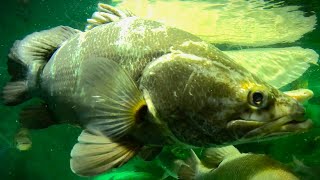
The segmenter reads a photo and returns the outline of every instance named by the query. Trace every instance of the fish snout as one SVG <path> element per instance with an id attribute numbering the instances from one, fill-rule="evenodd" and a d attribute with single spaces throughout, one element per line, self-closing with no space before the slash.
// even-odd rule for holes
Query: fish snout
<path id="1" fill-rule="evenodd" d="M 293 107 L 292 110 L 292 114 L 291 112 L 290 116 L 294 121 L 302 121 L 306 120 L 306 110 L 301 104 L 297 102 Z"/>

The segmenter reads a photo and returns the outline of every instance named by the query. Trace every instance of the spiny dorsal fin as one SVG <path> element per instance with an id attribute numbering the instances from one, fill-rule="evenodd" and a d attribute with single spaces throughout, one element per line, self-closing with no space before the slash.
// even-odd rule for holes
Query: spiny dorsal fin
<path id="1" fill-rule="evenodd" d="M 209 148 L 205 149 L 203 153 L 203 159 L 202 159 L 205 163 L 216 167 L 225 159 L 230 157 L 239 155 L 241 154 L 234 146 L 230 145 L 228 146 L 221 147 Z"/>
<path id="2" fill-rule="evenodd" d="M 121 66 L 114 61 L 99 57 L 89 59 L 83 62 L 80 71 L 80 79 L 77 92 L 79 99 L 84 107 L 79 107 L 79 120 L 84 124 L 86 128 L 92 132 L 101 132 L 106 136 L 112 138 L 118 138 L 123 136 L 129 132 L 133 126 L 141 120 L 146 104 L 140 91 L 133 80 Z"/>
<path id="3" fill-rule="evenodd" d="M 107 24 L 113 22 L 115 22 L 128 17 L 134 16 L 131 12 L 127 10 L 123 11 L 120 10 L 107 4 L 99 3 L 98 4 L 98 11 L 93 13 L 91 19 L 87 19 L 88 24 L 85 29 L 85 31 L 87 31 L 95 27 L 103 24 Z"/>
<path id="4" fill-rule="evenodd" d="M 103 134 L 97 135 L 89 132 L 89 131 L 83 130 L 78 139 L 79 142 L 74 146 L 71 152 L 70 166 L 73 172 L 78 175 L 83 176 L 94 176 L 100 174 L 109 170 L 109 169 L 121 166 L 134 156 L 137 153 L 141 146 L 135 144 L 131 141 L 114 142 L 110 139 L 102 135 Z"/>

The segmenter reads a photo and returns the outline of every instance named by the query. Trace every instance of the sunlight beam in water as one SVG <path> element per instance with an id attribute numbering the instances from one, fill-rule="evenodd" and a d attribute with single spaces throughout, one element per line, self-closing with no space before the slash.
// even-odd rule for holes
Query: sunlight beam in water
<path id="1" fill-rule="evenodd" d="M 232 0 L 204 1 L 195 0 L 191 1 L 165 0 L 154 1 L 146 0 L 124 0 L 116 6 L 119 8 L 128 9 L 136 15 L 145 18 L 164 22 L 168 25 L 177 27 L 197 35 L 205 40 L 215 44 L 223 44 L 247 46 L 252 46 L 256 47 L 281 43 L 289 43 L 297 41 L 305 34 L 314 30 L 316 23 L 316 15 L 305 16 L 304 12 L 299 10 L 300 6 L 282 6 L 281 2 L 276 3 L 271 1 L 267 2 L 260 0 Z"/>

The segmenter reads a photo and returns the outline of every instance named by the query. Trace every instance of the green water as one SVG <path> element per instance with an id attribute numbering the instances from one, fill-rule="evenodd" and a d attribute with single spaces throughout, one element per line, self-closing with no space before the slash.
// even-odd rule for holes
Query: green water
<path id="1" fill-rule="evenodd" d="M 54 126 L 42 130 L 32 131 L 33 146 L 31 150 L 26 152 L 21 152 L 15 149 L 14 140 L 14 135 L 18 125 L 17 121 L 19 112 L 21 108 L 34 103 L 34 101 L 30 101 L 15 107 L 10 107 L 0 106 L 0 179 L 44 179 L 48 180 L 53 179 L 84 179 L 73 174 L 70 169 L 69 164 L 70 152 L 81 130 L 77 128 L 67 125 Z M 32 32 L 50 28 L 60 25 L 66 25 L 79 29 L 83 29 L 86 23 L 85 21 L 96 9 L 97 0 L 6 0 L 1 0 L 0 5 L 0 36 L 0 87 L 3 87 L 10 78 L 7 72 L 6 67 L 7 54 L 13 43 L 17 39 L 21 39 L 26 35 Z M 302 178 L 320 178 L 320 173 L 315 173 L 320 171 L 320 69 L 316 66 L 312 66 L 303 76 L 293 83 L 283 88 L 283 90 L 291 89 L 301 85 L 314 91 L 315 95 L 309 102 L 305 104 L 309 117 L 315 122 L 315 127 L 309 132 L 303 134 L 282 138 L 276 140 L 254 143 L 245 144 L 236 146 L 243 152 L 249 152 L 264 153 L 290 166 L 294 169 L 295 167 L 292 161 L 293 156 L 302 161 L 306 166 L 310 167 L 310 171 L 313 175 L 303 172 L 298 172 Z M 163 170 L 154 162 L 144 162 L 136 157 L 131 162 L 120 168 L 99 177 L 96 179 L 108 179 L 113 175 L 118 178 L 145 179 L 155 179 L 163 174 Z M 301 39 L 289 45 L 297 45 L 306 48 L 310 48 L 320 54 L 320 28 L 318 24 L 315 30 L 307 34 Z M 320 1 L 316 0 L 286 0 L 285 5 L 300 5 L 306 13 L 316 13 L 317 17 L 320 17 Z M 129 174 L 136 166 L 140 166 L 140 170 L 144 168 L 153 171 L 152 175 L 142 172 L 134 174 Z M 283 47 L 289 44 L 281 44 L 276 47 Z M 108 3 L 110 1 L 102 1 Z"/>

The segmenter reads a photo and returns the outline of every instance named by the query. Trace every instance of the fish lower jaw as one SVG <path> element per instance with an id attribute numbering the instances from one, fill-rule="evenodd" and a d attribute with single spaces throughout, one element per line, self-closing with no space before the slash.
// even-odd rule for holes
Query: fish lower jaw
<path id="1" fill-rule="evenodd" d="M 313 124 L 312 120 L 308 119 L 303 121 L 299 119 L 299 120 L 292 119 L 292 117 L 288 116 L 284 116 L 274 121 L 266 123 L 260 127 L 257 128 L 249 132 L 245 135 L 244 134 L 243 138 L 248 138 L 253 137 L 253 138 L 257 137 L 262 138 L 273 136 L 278 136 L 288 134 L 293 134 L 305 132 L 312 128 Z"/>
<path id="2" fill-rule="evenodd" d="M 307 119 L 309 120 L 302 121 L 298 121 L 294 120 L 284 124 L 279 128 L 280 131 L 285 132 L 304 132 L 312 128 L 313 127 L 313 123 L 311 119 Z"/>

